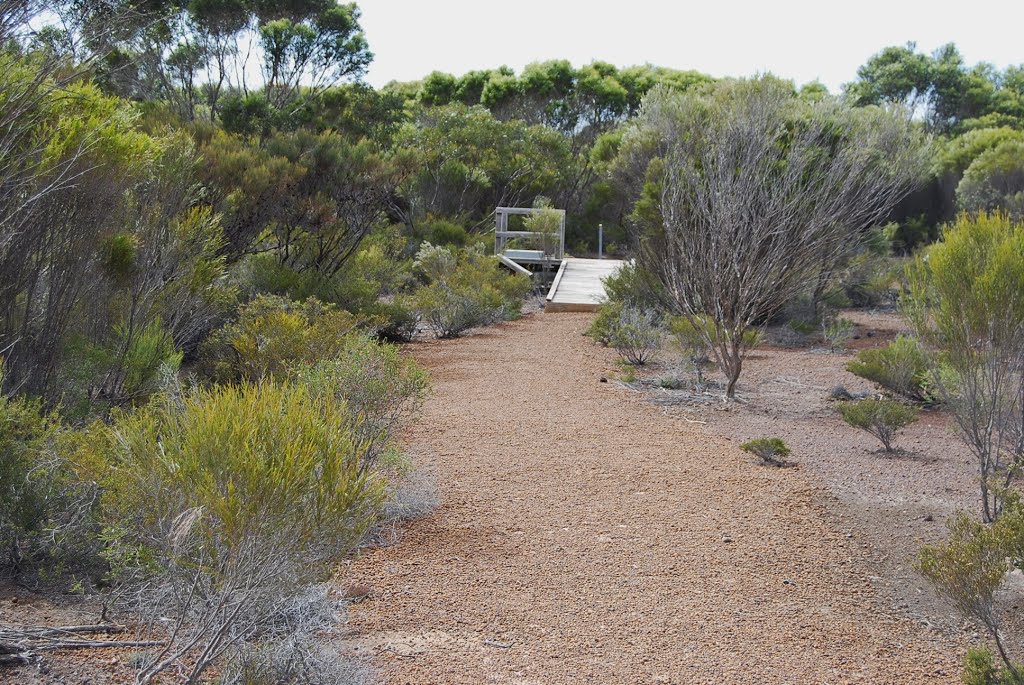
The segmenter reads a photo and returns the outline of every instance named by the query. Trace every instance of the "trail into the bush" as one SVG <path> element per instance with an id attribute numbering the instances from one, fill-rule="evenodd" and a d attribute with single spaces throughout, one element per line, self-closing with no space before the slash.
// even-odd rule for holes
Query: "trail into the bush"
<path id="1" fill-rule="evenodd" d="M 396 546 L 369 551 L 351 567 L 350 580 L 373 587 L 370 596 L 353 607 L 345 647 L 373 654 L 383 682 L 395 683 L 901 683 L 957 682 L 957 649 L 908 619 L 882 609 L 867 578 L 870 572 L 846 531 L 831 529 L 799 470 L 759 467 L 732 444 L 702 437 L 697 427 L 670 416 L 619 385 L 599 382 L 613 367 L 614 355 L 582 337 L 589 315 L 540 314 L 457 341 L 415 345 L 412 352 L 431 372 L 435 389 L 420 424 L 407 435 L 408 450 L 437 474 L 443 503 L 433 516 L 411 523 Z"/>

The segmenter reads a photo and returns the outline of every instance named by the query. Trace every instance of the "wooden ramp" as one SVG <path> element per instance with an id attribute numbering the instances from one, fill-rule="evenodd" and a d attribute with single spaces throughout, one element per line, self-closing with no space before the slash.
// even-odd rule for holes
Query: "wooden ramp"
<path id="1" fill-rule="evenodd" d="M 566 258 L 562 262 L 547 296 L 544 312 L 582 312 L 595 311 L 604 298 L 604 288 L 603 279 L 615 273 L 624 262 L 618 260 L 609 260 Z"/>

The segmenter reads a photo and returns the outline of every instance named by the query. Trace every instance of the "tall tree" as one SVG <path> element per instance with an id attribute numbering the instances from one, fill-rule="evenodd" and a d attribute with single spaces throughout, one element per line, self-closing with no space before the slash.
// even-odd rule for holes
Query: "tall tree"
<path id="1" fill-rule="evenodd" d="M 726 397 L 733 397 L 750 341 L 749 328 L 761 326 L 788 301 L 808 291 L 808 280 L 835 267 L 868 228 L 880 220 L 912 187 L 924 164 L 922 137 L 906 114 L 873 108 L 854 110 L 827 98 L 812 104 L 796 96 L 791 84 L 768 77 L 753 80 L 725 82 L 706 94 L 655 91 L 646 101 L 635 135 L 654 139 L 658 156 L 650 164 L 658 169 L 656 208 L 662 226 L 644 240 L 640 261 L 658 279 L 670 309 L 686 317 L 702 332 L 727 380 Z"/>

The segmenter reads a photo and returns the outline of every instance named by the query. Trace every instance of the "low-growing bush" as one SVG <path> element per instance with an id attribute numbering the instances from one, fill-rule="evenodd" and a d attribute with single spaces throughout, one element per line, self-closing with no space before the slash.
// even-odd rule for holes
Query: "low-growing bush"
<path id="1" fill-rule="evenodd" d="M 930 401 L 926 386 L 929 367 L 925 351 L 916 339 L 901 335 L 886 347 L 862 350 L 847 366 L 847 370 L 860 377 L 872 381 L 893 392 L 913 401 Z"/>
<path id="2" fill-rule="evenodd" d="M 696 386 L 701 389 L 705 386 L 704 367 L 708 362 L 707 345 L 706 337 L 695 323 L 687 317 L 678 316 L 668 319 L 668 331 L 675 346 L 692 368 L 694 373 Z"/>
<path id="3" fill-rule="evenodd" d="M 987 648 L 970 649 L 964 661 L 963 682 L 973 685 L 1020 685 L 1024 680 L 1021 665 L 1011 658 L 1002 629 L 1001 613 L 996 606 L 996 597 L 1014 566 L 1019 567 L 1024 556 L 1024 511 L 1018 494 L 1008 493 L 1003 513 L 988 525 L 960 510 L 947 521 L 948 534 L 943 541 L 925 546 L 919 551 L 916 567 L 939 594 L 944 597 L 965 617 L 980 624 L 996 647 L 1001 664 L 995 665 L 995 655 Z"/>
<path id="4" fill-rule="evenodd" d="M 360 436 L 361 421 L 335 393 L 318 391 L 300 384 L 269 382 L 228 386 L 162 398 L 135 412 L 116 415 L 107 442 L 109 456 L 104 499 L 107 551 L 114 576 L 135 599 L 133 608 L 152 629 L 166 631 L 166 645 L 142 666 L 136 680 L 146 684 L 168 669 L 183 669 L 191 682 L 221 657 L 272 630 L 287 607 L 311 585 L 327 577 L 332 563 L 352 550 L 374 520 L 383 498 L 384 482 L 366 465 L 372 458 L 370 447 Z"/>
<path id="5" fill-rule="evenodd" d="M 210 377 L 220 381 L 257 380 L 269 377 L 283 378 L 291 367 L 304 363 L 309 364 L 341 355 L 347 343 L 347 337 L 366 321 L 359 317 L 314 299 L 296 302 L 277 296 L 263 295 L 241 307 L 235 320 L 214 332 L 202 347 L 203 368 Z"/>
<path id="6" fill-rule="evenodd" d="M 774 437 L 770 438 L 761 438 L 749 441 L 741 445 L 741 449 L 758 457 L 766 464 L 774 466 L 785 466 L 787 462 L 784 459 L 792 454 L 790 449 L 781 438 Z"/>
<path id="7" fill-rule="evenodd" d="M 625 361 L 637 366 L 645 365 L 659 351 L 664 332 L 660 318 L 656 313 L 650 310 L 641 310 L 623 306 L 619 310 L 617 319 L 613 322 L 608 344 L 616 350 Z"/>
<path id="8" fill-rule="evenodd" d="M 842 348 L 848 340 L 852 338 L 856 329 L 856 325 L 848 319 L 837 317 L 826 317 L 822 322 L 822 336 L 829 348 L 830 352 L 834 352 L 838 349 Z"/>
<path id="9" fill-rule="evenodd" d="M 42 580 L 63 581 L 65 575 L 82 574 L 83 579 L 97 577 L 100 569 L 99 546 L 95 538 L 94 506 L 97 498 L 97 487 L 92 481 L 80 478 L 74 464 L 64 456 L 69 449 L 65 442 L 75 434 L 60 425 L 56 415 L 46 412 L 38 400 L 0 395 L 0 574 L 22 575 L 30 572 L 38 573 Z"/>
<path id="10" fill-rule="evenodd" d="M 40 481 L 37 469 L 46 461 L 46 455 L 57 428 L 54 418 L 44 412 L 40 402 L 19 398 L 9 398 L 0 394 L 0 569 L 17 569 L 28 554 L 26 547 L 31 539 L 43 530 L 49 517 L 46 505 L 46 486 Z"/>
<path id="11" fill-rule="evenodd" d="M 428 380 L 426 372 L 410 357 L 403 355 L 396 346 L 379 342 L 367 335 L 351 334 L 346 337 L 344 346 L 331 358 L 296 368 L 293 375 L 296 381 L 316 393 L 332 393 L 352 415 L 361 419 L 353 428 L 366 450 L 363 466 L 370 466 L 390 447 L 400 424 L 418 411 L 427 392 Z"/>
<path id="12" fill-rule="evenodd" d="M 411 296 L 418 315 L 432 328 L 437 338 L 454 338 L 471 328 L 519 317 L 523 299 L 531 290 L 531 282 L 528 276 L 508 274 L 501 269 L 497 260 L 476 249 L 466 249 L 455 252 L 449 249 L 425 243 L 417 255 L 415 263 L 428 282 Z"/>
<path id="13" fill-rule="evenodd" d="M 865 400 L 840 402 L 836 406 L 843 419 L 847 424 L 865 431 L 879 439 L 886 452 L 893 452 L 895 434 L 901 429 L 915 422 L 918 417 L 918 409 L 895 400 L 885 399 L 863 399 Z"/>
<path id="14" fill-rule="evenodd" d="M 386 341 L 398 343 L 411 341 L 417 332 L 420 322 L 420 316 L 416 309 L 414 299 L 408 295 L 399 295 L 387 301 L 380 301 L 365 311 L 376 324 L 379 336 Z"/>
<path id="15" fill-rule="evenodd" d="M 1000 668 L 996 663 L 997 656 L 992 650 L 986 647 L 969 647 L 963 660 L 961 678 L 963 685 L 1020 685 L 1024 682 L 1021 678 L 1016 676 L 1007 668 Z M 1019 674 L 1024 670 L 1024 666 L 1015 663 L 1014 668 Z"/>

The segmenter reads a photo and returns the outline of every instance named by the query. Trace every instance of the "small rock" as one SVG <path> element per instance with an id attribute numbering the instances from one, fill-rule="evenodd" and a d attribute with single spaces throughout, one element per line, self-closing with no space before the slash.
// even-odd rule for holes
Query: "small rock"
<path id="1" fill-rule="evenodd" d="M 875 336 L 875 332 L 873 331 L 869 331 L 866 333 L 867 337 L 873 337 Z"/>
<path id="2" fill-rule="evenodd" d="M 923 520 L 927 522 L 931 522 L 935 520 L 932 514 L 929 514 L 925 516 Z"/>
<path id="3" fill-rule="evenodd" d="M 600 378 L 600 382 L 603 383 L 607 383 L 608 381 L 608 380 L 605 376 L 601 376 Z"/>
<path id="4" fill-rule="evenodd" d="M 722 541 L 722 542 L 726 543 L 730 543 L 734 541 L 733 540 L 732 538 L 728 536 L 723 536 Z"/>
<path id="5" fill-rule="evenodd" d="M 795 582 L 789 579 L 784 579 L 783 582 L 786 585 L 794 586 L 795 584 Z"/>
<path id="6" fill-rule="evenodd" d="M 354 583 L 349 585 L 345 588 L 344 597 L 355 601 L 358 601 L 364 599 L 370 595 L 372 591 L 371 586 L 364 584 Z"/>

